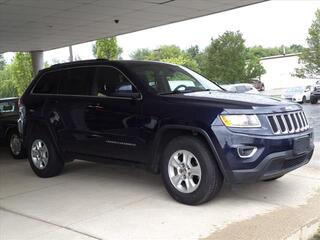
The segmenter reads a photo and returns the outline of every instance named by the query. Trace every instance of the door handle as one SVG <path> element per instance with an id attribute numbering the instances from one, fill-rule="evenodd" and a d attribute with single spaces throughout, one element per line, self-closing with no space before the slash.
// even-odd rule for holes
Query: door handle
<path id="1" fill-rule="evenodd" d="M 102 111 L 106 109 L 105 108 L 99 105 L 88 105 L 88 107 L 87 108 L 96 110 L 100 111 L 98 110 Z"/>
<path id="2" fill-rule="evenodd" d="M 100 138 L 103 136 L 95 134 L 90 134 L 92 135 L 87 135 L 87 138 L 96 139 L 96 138 Z"/>

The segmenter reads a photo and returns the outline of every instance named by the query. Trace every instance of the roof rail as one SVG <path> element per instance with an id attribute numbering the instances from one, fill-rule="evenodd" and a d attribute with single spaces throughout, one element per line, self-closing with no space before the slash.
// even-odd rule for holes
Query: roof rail
<path id="1" fill-rule="evenodd" d="M 108 59 L 99 58 L 97 59 L 83 60 L 68 62 L 55 64 L 50 66 L 50 68 L 54 68 L 64 66 L 68 66 L 79 65 L 83 64 L 90 63 L 102 62 L 109 61 Z"/>

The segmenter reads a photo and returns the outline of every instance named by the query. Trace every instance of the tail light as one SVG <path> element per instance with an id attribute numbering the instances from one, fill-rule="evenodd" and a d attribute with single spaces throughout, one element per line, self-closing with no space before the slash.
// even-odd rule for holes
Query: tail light
<path id="1" fill-rule="evenodd" d="M 21 97 L 18 101 L 18 106 L 19 108 L 24 105 L 23 104 Z"/>

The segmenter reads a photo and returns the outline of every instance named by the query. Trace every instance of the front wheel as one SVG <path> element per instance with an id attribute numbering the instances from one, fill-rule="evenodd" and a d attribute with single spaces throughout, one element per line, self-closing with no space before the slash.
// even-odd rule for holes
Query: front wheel
<path id="1" fill-rule="evenodd" d="M 161 168 L 161 173 L 164 184 L 168 192 L 176 201 L 190 205 L 198 205 L 207 202 L 217 195 L 221 188 L 223 181 L 223 177 L 216 162 L 206 144 L 199 139 L 194 137 L 185 136 L 172 139 L 165 149 L 160 168 Z"/>
<path id="2" fill-rule="evenodd" d="M 35 174 L 40 177 L 45 178 L 51 177 L 59 175 L 63 168 L 64 163 L 59 157 L 54 146 L 45 131 L 41 132 L 36 131 L 28 140 L 28 159 L 31 167 Z"/>

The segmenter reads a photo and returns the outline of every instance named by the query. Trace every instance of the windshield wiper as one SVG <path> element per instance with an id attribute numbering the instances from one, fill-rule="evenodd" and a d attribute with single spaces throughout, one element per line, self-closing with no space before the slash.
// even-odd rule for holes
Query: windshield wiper
<path id="1" fill-rule="evenodd" d="M 212 91 L 218 91 L 220 90 L 204 89 L 191 89 L 193 90 L 178 91 L 179 90 L 168 92 L 159 93 L 159 95 L 164 95 L 179 94 L 190 93 L 197 92 Z"/>
<path id="2" fill-rule="evenodd" d="M 158 94 L 160 95 L 164 95 L 179 94 L 189 93 L 194 92 L 190 90 L 188 91 L 181 91 L 175 90 L 177 91 L 163 92 Z"/>

